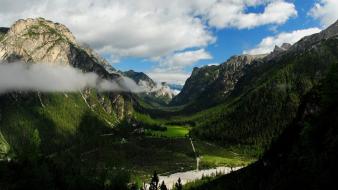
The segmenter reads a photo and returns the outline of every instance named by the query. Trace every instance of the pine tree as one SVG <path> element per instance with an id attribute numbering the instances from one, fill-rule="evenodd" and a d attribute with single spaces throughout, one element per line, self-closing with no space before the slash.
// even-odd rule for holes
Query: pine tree
<path id="1" fill-rule="evenodd" d="M 178 190 L 182 190 L 183 188 L 183 186 L 181 182 L 181 179 L 179 178 L 175 185 L 176 189 Z"/>
<path id="2" fill-rule="evenodd" d="M 149 190 L 157 190 L 158 188 L 159 178 L 156 171 L 155 170 L 152 178 L 150 184 Z"/>
<path id="3" fill-rule="evenodd" d="M 168 190 L 163 180 L 162 183 L 160 187 L 160 190 Z"/>

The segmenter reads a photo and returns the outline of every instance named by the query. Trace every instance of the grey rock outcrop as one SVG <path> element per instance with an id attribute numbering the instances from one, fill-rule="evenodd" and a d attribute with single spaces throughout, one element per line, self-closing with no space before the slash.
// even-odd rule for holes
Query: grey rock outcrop
<path id="1" fill-rule="evenodd" d="M 113 69 L 107 70 L 108 66 L 107 62 L 91 49 L 88 47 L 83 47 L 77 43 L 75 38 L 68 28 L 61 24 L 46 20 L 42 18 L 38 18 L 36 19 L 22 19 L 15 22 L 9 29 L 0 42 L 0 60 L 4 60 L 6 62 L 12 62 L 19 61 L 29 63 L 60 64 L 73 66 L 86 72 L 95 72 L 105 78 L 113 78 L 121 76 Z"/>

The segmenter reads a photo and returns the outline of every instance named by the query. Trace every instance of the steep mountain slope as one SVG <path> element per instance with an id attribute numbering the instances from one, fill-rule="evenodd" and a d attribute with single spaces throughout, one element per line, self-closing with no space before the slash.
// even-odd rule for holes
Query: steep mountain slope
<path id="1" fill-rule="evenodd" d="M 205 66 L 201 68 L 194 68 L 191 76 L 187 80 L 181 92 L 173 99 L 171 103 L 173 105 L 192 104 L 194 105 L 189 107 L 200 107 L 199 110 L 203 108 L 209 107 L 218 103 L 225 99 L 233 89 L 238 80 L 245 74 L 247 66 L 254 62 L 258 61 L 266 55 L 242 55 L 238 56 L 234 56 L 232 57 L 224 63 L 217 66 L 214 65 L 210 66 Z"/>
<path id="2" fill-rule="evenodd" d="M 338 165 L 336 161 L 338 158 L 337 150 L 338 146 L 338 119 L 338 112 L 337 108 L 338 104 L 338 87 L 337 83 L 338 77 L 338 61 L 331 66 L 327 77 L 323 80 L 308 93 L 304 97 L 300 106 L 296 117 L 293 121 L 278 139 L 277 141 L 272 144 L 270 148 L 259 161 L 246 168 L 222 177 L 202 185 L 189 188 L 192 189 L 229 189 L 238 190 L 242 189 L 250 190 L 258 189 L 262 190 L 267 189 L 271 190 L 294 189 L 330 189 L 336 185 L 336 177 L 338 174 Z"/>
<path id="3" fill-rule="evenodd" d="M 38 143 L 37 148 L 37 154 L 41 154 L 45 155 L 68 147 L 78 133 L 82 120 L 89 115 L 93 117 L 105 130 L 109 130 L 121 120 L 130 116 L 132 108 L 131 105 L 132 98 L 130 94 L 126 93 L 100 93 L 94 90 L 87 89 L 80 92 L 68 93 L 13 92 L 12 93 L 0 94 L 0 126 L 1 140 L 0 145 L 2 154 L 0 156 L 10 158 L 25 155 L 22 151 L 30 150 L 29 146 Z M 74 37 L 68 29 L 63 25 L 40 18 L 36 19 L 19 20 L 5 33 L 0 42 L 0 60 L 8 64 L 19 61 L 23 63 L 40 64 L 60 64 L 69 65 L 85 72 L 93 72 L 106 79 L 119 81 L 123 80 L 122 75 L 118 73 L 112 68 L 92 50 L 88 47 L 82 48 L 76 41 Z M 43 147 L 55 147 L 56 150 L 49 148 Z"/>
<path id="4" fill-rule="evenodd" d="M 78 134 L 81 127 L 81 122 L 89 115 L 99 120 L 108 132 L 118 122 L 116 114 L 111 109 L 108 103 L 108 95 L 103 94 L 99 95 L 92 91 L 88 91 L 83 93 L 53 93 L 43 94 L 31 92 L 32 93 L 12 93 L 0 96 L 0 111 L 1 115 L 0 124 L 0 129 L 5 141 L 10 146 L 2 150 L 2 156 L 11 158 L 16 157 L 35 157 L 34 153 L 46 155 L 65 149 L 74 143 L 75 138 Z M 99 100 L 106 99 L 107 107 L 101 106 Z M 104 133 L 104 131 L 100 131 L 98 126 L 98 133 Z M 82 98 L 85 97 L 86 101 Z"/>

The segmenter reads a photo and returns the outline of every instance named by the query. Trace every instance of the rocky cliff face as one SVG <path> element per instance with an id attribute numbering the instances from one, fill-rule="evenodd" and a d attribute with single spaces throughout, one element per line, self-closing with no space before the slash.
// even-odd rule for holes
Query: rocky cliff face
<path id="1" fill-rule="evenodd" d="M 40 18 L 36 19 L 19 20 L 11 27 L 5 36 L 1 43 L 1 53 L 0 55 L 2 59 L 10 61 L 14 58 L 21 59 L 26 62 L 41 62 L 48 63 L 67 64 L 71 64 L 68 58 L 70 50 L 72 44 L 76 44 L 75 38 L 67 28 L 63 25 L 49 21 Z"/>
<path id="2" fill-rule="evenodd" d="M 187 80 L 181 91 L 178 95 L 174 97 L 171 103 L 172 105 L 176 105 L 188 103 L 194 100 L 198 97 L 205 91 L 207 87 L 213 83 L 219 76 L 220 70 L 220 66 L 216 66 L 214 65 L 212 66 L 206 66 L 199 68 L 195 67 L 193 70 L 191 75 Z"/>
<path id="3" fill-rule="evenodd" d="M 239 78 L 244 75 L 245 71 L 245 67 L 255 61 L 259 60 L 266 55 L 241 55 L 239 56 L 234 56 L 232 57 L 224 63 L 216 66 L 205 66 L 201 68 L 194 68 L 191 76 L 187 80 L 181 92 L 173 99 L 172 104 L 177 105 L 189 103 L 199 98 L 206 97 L 212 98 L 208 100 L 213 100 L 218 99 L 227 95 L 231 91 L 232 91 Z"/>
<path id="4" fill-rule="evenodd" d="M 80 69 L 86 72 L 95 72 L 101 76 L 107 78 L 116 77 L 120 76 L 116 73 L 109 73 L 105 67 L 107 67 L 107 62 L 101 58 L 92 50 L 88 47 L 83 47 L 77 43 L 75 38 L 68 28 L 61 24 L 46 20 L 42 18 L 34 19 L 19 20 L 13 24 L 0 41 L 0 59 L 7 62 L 22 61 L 28 63 L 62 64 L 66 65 L 70 65 Z"/>

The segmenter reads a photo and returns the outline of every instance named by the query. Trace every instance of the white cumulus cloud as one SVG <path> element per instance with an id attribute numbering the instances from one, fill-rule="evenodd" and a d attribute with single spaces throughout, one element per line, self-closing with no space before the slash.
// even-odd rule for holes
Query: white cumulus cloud
<path id="1" fill-rule="evenodd" d="M 320 20 L 321 24 L 325 27 L 326 27 L 338 20 L 338 1 L 336 0 L 317 0 L 317 2 L 311 10 L 309 14 L 313 17 Z"/>
<path id="2" fill-rule="evenodd" d="M 188 78 L 189 74 L 185 72 L 184 73 L 184 68 L 188 67 L 201 60 L 207 60 L 212 58 L 212 57 L 209 53 L 204 50 L 206 49 L 197 49 L 199 50 L 186 51 L 182 52 L 178 52 L 158 60 L 160 64 L 157 68 L 148 73 L 152 78 L 158 81 L 163 82 L 179 84 L 184 84 L 184 81 Z"/>
<path id="3" fill-rule="evenodd" d="M 159 70 L 163 69 L 167 71 L 180 71 L 184 68 L 188 66 L 190 66 L 196 62 L 202 60 L 207 60 L 212 58 L 212 57 L 209 53 L 204 50 L 206 49 L 198 49 L 198 50 L 179 52 L 159 60 L 160 64 Z"/>
<path id="4" fill-rule="evenodd" d="M 263 54 L 271 52 L 274 49 L 275 45 L 280 46 L 284 43 L 288 43 L 293 44 L 298 41 L 305 36 L 320 32 L 322 30 L 318 28 L 307 28 L 309 29 L 297 30 L 290 32 L 283 32 L 274 36 L 269 36 L 261 40 L 261 41 L 257 46 L 252 49 L 246 50 L 242 53 L 247 54 L 253 54 L 251 55 L 259 54 Z"/>
<path id="5" fill-rule="evenodd" d="M 240 28 L 251 28 L 263 25 L 270 24 L 283 24 L 291 17 L 297 16 L 297 11 L 294 4 L 289 2 L 281 1 L 273 1 L 269 2 L 262 13 L 255 13 L 245 12 L 246 8 L 250 5 L 257 5 L 264 4 L 265 1 L 222 1 L 213 6 L 208 14 L 209 24 L 216 27 L 221 28 L 229 27 Z"/>

